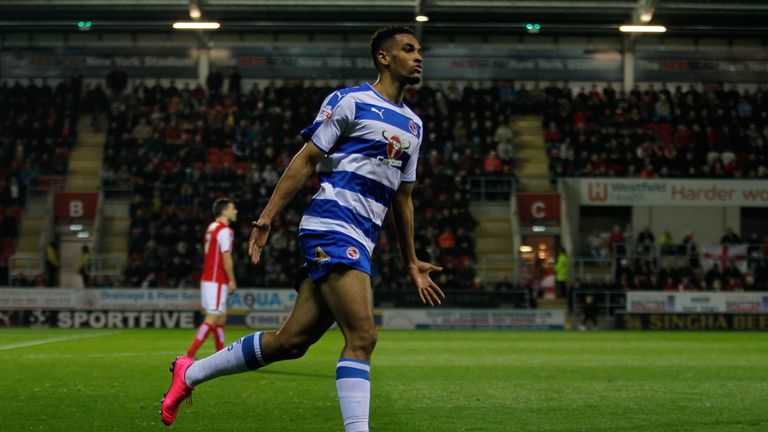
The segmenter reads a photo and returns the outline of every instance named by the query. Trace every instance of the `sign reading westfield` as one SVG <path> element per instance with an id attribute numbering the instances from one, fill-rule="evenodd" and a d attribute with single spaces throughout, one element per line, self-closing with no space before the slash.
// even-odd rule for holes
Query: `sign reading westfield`
<path id="1" fill-rule="evenodd" d="M 578 180 L 581 205 L 597 206 L 618 205 L 655 205 L 678 206 L 724 206 L 763 207 L 768 206 L 768 182 L 762 181 L 740 180 L 689 180 L 667 179 L 632 179 L 587 178 Z"/>

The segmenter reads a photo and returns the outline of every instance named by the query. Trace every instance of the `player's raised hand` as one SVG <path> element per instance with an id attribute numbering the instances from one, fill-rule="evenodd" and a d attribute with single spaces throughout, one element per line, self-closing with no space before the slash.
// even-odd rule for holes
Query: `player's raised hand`
<path id="1" fill-rule="evenodd" d="M 261 253 L 267 242 L 271 226 L 271 222 L 261 218 L 259 220 L 252 222 L 253 227 L 249 242 L 249 255 L 251 258 L 253 264 L 258 264 Z"/>
<path id="2" fill-rule="evenodd" d="M 408 266 L 409 275 L 416 288 L 422 302 L 431 306 L 442 305 L 441 298 L 445 300 L 445 296 L 439 287 L 428 274 L 433 271 L 441 271 L 443 267 L 439 267 L 430 263 L 417 260 L 416 262 Z"/>

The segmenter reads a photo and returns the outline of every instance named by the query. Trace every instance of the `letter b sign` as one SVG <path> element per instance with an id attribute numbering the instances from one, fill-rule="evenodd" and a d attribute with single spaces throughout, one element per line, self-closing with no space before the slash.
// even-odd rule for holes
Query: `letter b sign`
<path id="1" fill-rule="evenodd" d="M 95 193 L 75 193 L 61 192 L 56 194 L 55 199 L 55 216 L 57 222 L 65 222 L 75 220 L 84 221 L 93 220 L 96 215 L 96 210 L 98 206 L 98 195 Z"/>
<path id="2" fill-rule="evenodd" d="M 70 218 L 79 218 L 83 217 L 84 213 L 84 205 L 83 201 L 79 200 L 74 200 L 74 199 L 69 202 L 69 209 L 68 214 Z"/>

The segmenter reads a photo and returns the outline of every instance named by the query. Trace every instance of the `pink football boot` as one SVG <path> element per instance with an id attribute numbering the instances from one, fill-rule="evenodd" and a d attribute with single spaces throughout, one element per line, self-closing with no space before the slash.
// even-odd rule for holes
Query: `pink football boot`
<path id="1" fill-rule="evenodd" d="M 192 358 L 184 356 L 179 356 L 172 362 L 169 370 L 172 374 L 172 382 L 169 389 L 162 399 L 162 405 L 161 414 L 163 423 L 169 426 L 173 423 L 178 413 L 180 405 L 183 401 L 191 396 L 193 388 L 187 385 L 185 379 L 185 374 L 187 370 L 194 362 Z"/>

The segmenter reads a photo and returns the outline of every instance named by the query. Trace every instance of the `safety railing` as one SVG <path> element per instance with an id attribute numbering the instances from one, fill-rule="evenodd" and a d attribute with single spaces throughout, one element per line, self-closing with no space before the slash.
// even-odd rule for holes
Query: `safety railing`
<path id="1" fill-rule="evenodd" d="M 510 200 L 515 192 L 515 178 L 508 176 L 490 176 L 473 177 L 469 178 L 468 186 L 471 200 L 482 201 L 503 201 Z"/>
<path id="2" fill-rule="evenodd" d="M 695 243 L 681 244 L 676 244 L 668 243 L 662 244 L 656 243 L 650 244 L 634 242 L 622 242 L 611 245 L 611 257 L 616 258 L 624 258 L 635 261 L 639 260 L 649 262 L 655 267 L 664 260 L 671 261 L 685 259 L 699 258 L 700 251 Z"/>
<path id="3" fill-rule="evenodd" d="M 490 292 L 459 290 L 445 290 L 446 298 L 443 302 L 443 307 L 482 308 L 529 308 L 529 291 L 519 290 L 496 292 Z M 374 307 L 400 307 L 404 308 L 417 307 L 424 307 L 415 289 L 397 291 L 375 289 L 374 294 Z"/>
<path id="4" fill-rule="evenodd" d="M 626 294 L 620 291 L 598 290 L 579 290 L 571 292 L 571 298 L 569 303 L 572 305 L 574 315 L 581 316 L 585 307 L 587 296 L 592 296 L 599 317 L 610 317 L 619 311 L 624 311 L 626 308 Z"/>
<path id="5" fill-rule="evenodd" d="M 583 281 L 603 281 L 607 278 L 612 280 L 612 276 L 615 272 L 615 261 L 608 259 L 601 259 L 589 257 L 572 257 L 570 260 L 570 267 L 573 276 L 571 279 L 577 278 Z"/>
<path id="6" fill-rule="evenodd" d="M 102 192 L 105 198 L 112 199 L 123 199 L 130 198 L 133 194 L 134 190 L 132 184 L 121 185 L 113 182 L 102 182 Z"/>
<path id="7" fill-rule="evenodd" d="M 642 262 L 647 262 L 653 270 L 667 266 L 676 267 L 691 265 L 704 259 L 704 245 L 693 243 L 682 244 L 668 243 L 660 243 L 646 244 L 634 242 L 613 243 L 610 256 L 605 258 L 614 261 L 618 259 L 626 259 L 633 263 Z M 766 245 L 762 243 L 753 243 L 744 242 L 731 245 L 731 247 L 740 246 L 747 246 L 747 253 L 743 258 L 751 263 L 759 261 L 768 254 L 766 250 Z M 728 261 L 731 257 L 723 256 L 722 260 Z"/>
<path id="8" fill-rule="evenodd" d="M 39 176 L 31 180 L 26 192 L 27 198 L 27 203 L 35 199 L 40 199 L 49 195 L 53 195 L 55 192 L 64 190 L 66 186 L 66 176 Z"/>
<path id="9" fill-rule="evenodd" d="M 118 278 L 122 276 L 124 256 L 117 254 L 95 254 L 90 257 L 89 268 L 89 276 L 94 277 L 99 277 L 108 276 L 112 278 Z"/>
<path id="10" fill-rule="evenodd" d="M 43 264 L 44 260 L 43 253 L 16 253 L 10 256 L 8 263 L 9 276 L 11 280 L 18 277 L 22 277 L 26 279 L 32 279 L 43 273 Z"/>
<path id="11" fill-rule="evenodd" d="M 14 253 L 9 258 L 8 269 L 10 277 L 21 276 L 28 278 L 33 278 L 42 273 L 45 260 L 44 253 L 48 244 L 53 240 L 55 228 L 54 225 L 54 213 L 53 209 L 54 197 L 52 190 L 43 191 L 39 191 L 48 195 L 39 197 L 41 201 L 37 205 L 44 201 L 45 217 L 40 228 L 39 235 L 37 239 L 36 252 L 32 253 Z"/>
<path id="12" fill-rule="evenodd" d="M 505 273 L 505 275 L 510 282 L 517 283 L 521 281 L 521 261 L 518 253 L 512 258 L 490 255 L 483 256 L 479 261 L 479 275 L 482 281 L 489 283 L 498 282 L 500 278 L 494 278 L 490 276 L 490 268 L 495 264 L 513 264 L 513 269 Z"/>

